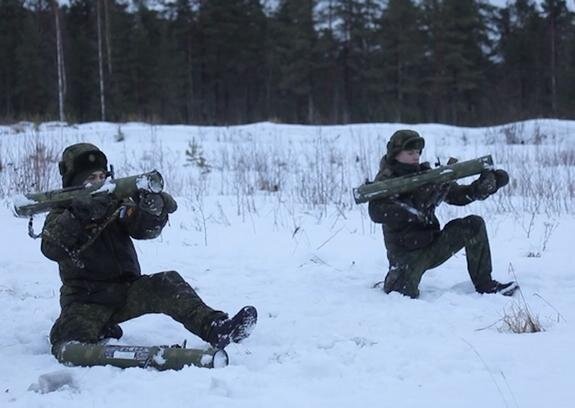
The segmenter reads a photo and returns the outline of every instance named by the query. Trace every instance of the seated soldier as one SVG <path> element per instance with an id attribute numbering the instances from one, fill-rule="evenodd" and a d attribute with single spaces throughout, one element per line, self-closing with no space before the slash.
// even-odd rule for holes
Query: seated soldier
<path id="1" fill-rule="evenodd" d="M 499 293 L 510 296 L 518 287 L 515 282 L 501 283 L 491 278 L 492 268 L 490 249 L 484 220 L 476 214 L 452 220 L 441 229 L 435 213 L 436 207 L 443 201 L 453 205 L 463 206 L 477 200 L 484 200 L 509 182 L 508 174 L 503 170 L 485 170 L 480 177 L 469 185 L 459 185 L 455 182 L 440 184 L 426 184 L 413 191 L 369 202 L 369 214 L 372 221 L 382 224 L 385 245 L 389 262 L 389 270 L 384 281 L 384 291 L 388 293 L 395 291 L 416 299 L 419 295 L 419 284 L 425 272 L 442 264 L 460 250 L 465 247 L 468 271 L 477 293 Z M 428 163 L 420 163 L 420 156 L 425 144 L 424 139 L 414 130 L 399 130 L 393 134 L 387 145 L 387 154 L 381 159 L 379 171 L 374 181 L 406 175 L 431 168 Z"/>
<path id="2" fill-rule="evenodd" d="M 88 200 L 76 199 L 66 208 L 58 208 L 48 214 L 43 228 L 41 250 L 45 256 L 58 263 L 62 285 L 60 292 L 61 313 L 49 334 L 55 356 L 60 347 L 70 341 L 93 343 L 106 338 L 120 338 L 123 332 L 118 324 L 148 313 L 166 314 L 182 324 L 188 330 L 216 348 L 224 348 L 231 342 L 238 342 L 249 336 L 257 320 L 257 312 L 253 306 L 243 307 L 231 320 L 225 312 L 214 310 L 205 304 L 190 285 L 175 270 L 142 276 L 132 239 L 152 239 L 158 237 L 167 222 L 169 213 L 173 213 L 177 207 L 175 200 L 167 193 L 142 192 L 133 198 L 134 205 L 128 206 L 115 200 L 111 195 L 99 196 Z M 59 166 L 63 187 L 80 186 L 104 181 L 109 174 L 106 156 L 96 146 L 86 143 L 78 143 L 65 148 Z"/>

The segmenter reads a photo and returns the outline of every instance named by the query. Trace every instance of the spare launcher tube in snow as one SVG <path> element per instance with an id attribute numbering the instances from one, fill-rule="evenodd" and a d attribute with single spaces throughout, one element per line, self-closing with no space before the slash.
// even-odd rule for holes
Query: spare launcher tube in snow
<path id="1" fill-rule="evenodd" d="M 75 342 L 68 342 L 56 346 L 55 353 L 56 357 L 60 363 L 73 366 L 99 366 L 110 365 L 122 368 L 139 367 L 144 368 L 151 367 L 161 371 L 166 370 L 178 370 L 191 365 L 206 368 L 219 368 L 227 366 L 229 362 L 228 354 L 223 350 L 210 348 L 204 349 L 184 348 L 176 346 L 135 346 L 113 345 L 90 344 Z"/>

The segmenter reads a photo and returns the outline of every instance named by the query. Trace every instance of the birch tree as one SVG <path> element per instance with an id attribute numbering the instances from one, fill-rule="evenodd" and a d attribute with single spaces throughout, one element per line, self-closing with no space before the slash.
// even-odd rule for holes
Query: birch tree
<path id="1" fill-rule="evenodd" d="M 58 90 L 59 121 L 63 122 L 66 120 L 65 117 L 64 105 L 65 101 L 66 81 L 64 58 L 60 20 L 60 9 L 57 0 L 52 0 L 51 4 L 54 15 L 55 31 L 56 37 L 57 59 Z"/>

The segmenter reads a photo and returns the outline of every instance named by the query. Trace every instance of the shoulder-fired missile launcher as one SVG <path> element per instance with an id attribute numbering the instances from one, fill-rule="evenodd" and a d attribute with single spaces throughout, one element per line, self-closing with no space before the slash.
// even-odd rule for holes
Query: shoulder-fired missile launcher
<path id="1" fill-rule="evenodd" d="M 493 169 L 493 161 L 491 155 L 488 155 L 478 158 L 453 164 L 446 165 L 404 176 L 396 177 L 370 183 L 366 183 L 353 190 L 353 194 L 356 204 L 364 203 L 372 200 L 384 198 L 412 191 L 423 185 L 430 183 L 434 183 L 441 184 L 478 174 L 485 170 L 489 170 Z"/>

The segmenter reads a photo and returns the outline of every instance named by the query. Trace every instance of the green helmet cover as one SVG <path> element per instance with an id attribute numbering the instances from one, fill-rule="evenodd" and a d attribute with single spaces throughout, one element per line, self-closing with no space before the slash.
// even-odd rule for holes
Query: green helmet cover
<path id="1" fill-rule="evenodd" d="M 63 152 L 61 161 L 59 163 L 59 170 L 62 177 L 62 185 L 65 189 L 67 187 L 81 185 L 84 181 L 92 172 L 100 170 L 107 172 L 108 164 L 106 156 L 99 148 L 92 144 L 88 143 L 78 143 L 68 146 Z"/>

